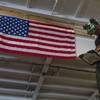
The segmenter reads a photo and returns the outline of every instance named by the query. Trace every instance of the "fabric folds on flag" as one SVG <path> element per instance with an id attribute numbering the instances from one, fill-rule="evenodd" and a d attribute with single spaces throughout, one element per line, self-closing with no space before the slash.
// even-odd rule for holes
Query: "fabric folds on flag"
<path id="1" fill-rule="evenodd" d="M 0 52 L 12 53 L 17 54 L 21 54 L 33 56 L 43 56 L 47 57 L 58 58 L 71 59 L 76 58 L 75 40 L 75 33 L 73 29 L 71 28 L 64 27 L 50 24 L 47 24 L 39 21 L 33 20 L 27 20 L 14 17 L 6 16 L 0 16 Z"/>

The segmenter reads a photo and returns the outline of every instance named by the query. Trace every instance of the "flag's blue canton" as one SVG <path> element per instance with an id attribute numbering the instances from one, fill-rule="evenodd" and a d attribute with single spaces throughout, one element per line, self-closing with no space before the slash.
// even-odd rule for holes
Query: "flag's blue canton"
<path id="1" fill-rule="evenodd" d="M 25 20 L 13 17 L 4 16 L 0 16 L 0 32 L 10 35 L 20 36 L 25 37 L 28 35 L 28 31 L 29 27 L 28 20 Z"/>

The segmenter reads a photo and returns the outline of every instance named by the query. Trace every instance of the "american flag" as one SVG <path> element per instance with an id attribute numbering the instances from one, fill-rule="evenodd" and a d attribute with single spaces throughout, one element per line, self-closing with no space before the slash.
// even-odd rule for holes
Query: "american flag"
<path id="1" fill-rule="evenodd" d="M 64 27 L 50 24 L 46 24 L 46 23 L 34 20 L 30 20 L 13 17 L 7 16 L 0 16 L 0 52 L 12 53 L 17 54 L 21 54 L 35 56 L 42 56 L 56 58 L 60 58 L 71 59 L 76 58 L 75 40 L 75 33 L 73 29 L 71 28 Z"/>

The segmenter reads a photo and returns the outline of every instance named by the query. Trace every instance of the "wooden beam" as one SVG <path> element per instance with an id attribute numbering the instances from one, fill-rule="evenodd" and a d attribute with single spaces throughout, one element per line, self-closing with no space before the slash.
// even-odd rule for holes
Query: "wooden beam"
<path id="1" fill-rule="evenodd" d="M 44 77 L 46 74 L 48 70 L 49 66 L 50 62 L 51 64 L 52 58 L 47 58 L 42 70 L 42 72 L 38 81 L 38 84 L 36 88 L 32 97 L 32 100 L 37 100 L 39 93 L 40 90 L 42 85 L 43 85 L 43 84 L 45 77 Z"/>

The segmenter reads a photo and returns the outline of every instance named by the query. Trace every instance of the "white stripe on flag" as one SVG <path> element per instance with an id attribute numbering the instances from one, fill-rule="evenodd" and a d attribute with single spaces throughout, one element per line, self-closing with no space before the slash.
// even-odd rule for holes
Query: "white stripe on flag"
<path id="1" fill-rule="evenodd" d="M 65 38 L 54 37 L 54 36 L 45 35 L 41 34 L 43 35 L 34 33 L 29 33 L 30 36 L 36 36 L 45 38 L 50 39 L 58 40 L 67 41 L 71 41 L 75 42 L 75 39 Z"/>
<path id="2" fill-rule="evenodd" d="M 42 32 L 46 33 L 53 34 L 61 36 L 66 36 L 75 37 L 75 34 L 69 34 L 69 31 L 68 34 L 63 32 L 57 32 L 49 30 L 40 29 L 38 28 L 34 28 L 30 27 L 29 30 L 37 31 L 38 32 Z"/>

